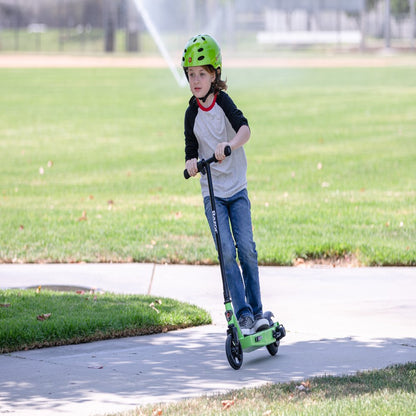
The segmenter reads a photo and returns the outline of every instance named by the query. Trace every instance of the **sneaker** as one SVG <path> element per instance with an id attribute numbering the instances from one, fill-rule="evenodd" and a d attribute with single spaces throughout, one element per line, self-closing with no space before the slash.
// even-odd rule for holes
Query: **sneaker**
<path id="1" fill-rule="evenodd" d="M 239 318 L 239 323 L 240 329 L 243 335 L 250 335 L 255 333 L 254 329 L 253 328 L 254 324 L 254 320 L 249 316 L 248 315 L 244 315 Z"/>
<path id="2" fill-rule="evenodd" d="M 269 321 L 265 318 L 264 318 L 262 314 L 259 314 L 255 316 L 255 321 L 253 329 L 254 329 L 254 332 L 258 332 L 269 328 Z"/>

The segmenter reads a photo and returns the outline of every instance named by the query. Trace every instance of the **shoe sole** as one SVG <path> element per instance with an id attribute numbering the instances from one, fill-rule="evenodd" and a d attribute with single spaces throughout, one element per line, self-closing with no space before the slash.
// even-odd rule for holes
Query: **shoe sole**
<path id="1" fill-rule="evenodd" d="M 255 332 L 258 332 L 269 328 L 269 323 L 267 319 L 263 318 L 262 318 L 255 323 L 254 328 Z"/>
<path id="2" fill-rule="evenodd" d="M 256 332 L 259 332 L 265 330 L 269 328 L 269 325 L 268 324 L 265 324 L 261 325 L 258 329 L 257 327 Z"/>

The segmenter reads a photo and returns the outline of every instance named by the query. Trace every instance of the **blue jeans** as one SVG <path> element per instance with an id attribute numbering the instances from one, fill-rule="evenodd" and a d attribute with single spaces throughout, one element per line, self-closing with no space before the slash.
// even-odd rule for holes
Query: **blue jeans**
<path id="1" fill-rule="evenodd" d="M 237 319 L 244 315 L 252 317 L 262 313 L 262 307 L 260 289 L 256 246 L 253 240 L 251 213 L 251 206 L 246 188 L 229 198 L 219 198 L 215 197 L 215 201 L 218 227 L 220 234 L 224 263 L 225 273 L 231 296 L 234 309 Z M 216 245 L 215 232 L 213 228 L 213 223 L 211 205 L 209 196 L 204 198 L 205 213 Z M 241 266 L 242 275 L 236 259 L 236 248 Z"/>

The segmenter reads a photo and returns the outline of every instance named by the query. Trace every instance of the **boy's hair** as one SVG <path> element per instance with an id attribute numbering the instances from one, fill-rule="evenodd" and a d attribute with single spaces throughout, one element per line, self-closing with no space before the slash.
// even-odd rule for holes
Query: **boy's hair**
<path id="1" fill-rule="evenodd" d="M 221 69 L 219 68 L 215 69 L 212 65 L 203 65 L 202 67 L 208 72 L 211 74 L 215 74 L 216 75 L 215 80 L 213 83 L 213 89 L 214 94 L 216 94 L 222 90 L 227 90 L 228 86 L 227 87 L 226 79 L 225 81 L 221 79 Z"/>

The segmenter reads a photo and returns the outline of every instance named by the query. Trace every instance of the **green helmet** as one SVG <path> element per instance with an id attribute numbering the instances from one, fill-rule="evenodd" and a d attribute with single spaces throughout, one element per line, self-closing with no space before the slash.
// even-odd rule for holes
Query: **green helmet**
<path id="1" fill-rule="evenodd" d="M 221 69 L 222 60 L 220 47 L 216 41 L 212 36 L 204 34 L 205 35 L 197 35 L 191 38 L 186 45 L 184 51 L 182 58 L 182 65 L 183 69 L 195 66 L 212 65 L 216 69 Z"/>

